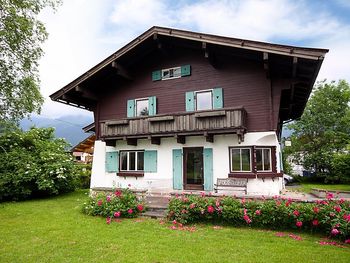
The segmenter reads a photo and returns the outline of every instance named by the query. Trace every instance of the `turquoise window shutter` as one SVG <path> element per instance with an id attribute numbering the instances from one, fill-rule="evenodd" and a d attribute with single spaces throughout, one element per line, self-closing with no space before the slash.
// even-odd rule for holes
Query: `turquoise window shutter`
<path id="1" fill-rule="evenodd" d="M 156 70 L 158 71 L 153 71 L 152 74 L 152 81 L 157 81 L 161 80 L 161 70 Z"/>
<path id="2" fill-rule="evenodd" d="M 223 108 L 223 92 L 222 88 L 214 88 L 213 91 L 213 107 L 214 109 L 218 109 Z"/>
<path id="3" fill-rule="evenodd" d="M 173 188 L 176 190 L 181 190 L 183 189 L 183 185 L 182 166 L 182 150 L 180 149 L 173 149 Z"/>
<path id="4" fill-rule="evenodd" d="M 213 189 L 213 152 L 212 148 L 205 148 L 203 153 L 204 171 L 204 190 L 207 191 L 212 191 Z"/>
<path id="5" fill-rule="evenodd" d="M 149 100 L 149 114 L 150 116 L 155 115 L 157 114 L 156 110 L 157 106 L 156 101 L 156 97 L 154 96 L 152 96 L 148 98 Z"/>
<path id="6" fill-rule="evenodd" d="M 186 99 L 185 97 L 186 103 L 186 111 L 194 111 L 195 109 L 195 103 L 194 92 L 192 91 L 188 92 L 186 92 Z"/>
<path id="7" fill-rule="evenodd" d="M 191 74 L 191 66 L 189 65 L 183 65 L 185 66 L 181 66 L 181 74 L 182 78 L 184 76 L 190 76 Z"/>
<path id="8" fill-rule="evenodd" d="M 145 150 L 144 153 L 144 172 L 157 172 L 157 151 L 155 150 Z"/>
<path id="9" fill-rule="evenodd" d="M 112 151 L 114 152 L 106 152 L 106 172 L 112 173 L 120 171 L 119 170 L 119 155 L 117 151 Z"/>
<path id="10" fill-rule="evenodd" d="M 128 100 L 127 103 L 127 117 L 134 117 L 135 115 L 135 100 Z"/>

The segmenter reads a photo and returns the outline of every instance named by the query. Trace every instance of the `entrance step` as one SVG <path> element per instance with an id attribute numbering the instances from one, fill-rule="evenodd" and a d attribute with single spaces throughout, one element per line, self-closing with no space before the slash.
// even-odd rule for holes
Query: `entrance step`
<path id="1" fill-rule="evenodd" d="M 146 205 L 148 209 L 147 211 L 142 214 L 142 216 L 147 217 L 158 219 L 156 218 L 164 218 L 166 215 L 166 210 L 168 206 L 169 201 L 169 197 L 167 196 L 156 196 L 152 195 L 154 196 L 146 196 L 145 199 Z"/>

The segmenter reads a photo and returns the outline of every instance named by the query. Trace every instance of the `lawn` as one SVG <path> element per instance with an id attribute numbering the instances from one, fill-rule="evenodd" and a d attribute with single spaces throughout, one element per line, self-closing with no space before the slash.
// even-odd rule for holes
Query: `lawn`
<path id="1" fill-rule="evenodd" d="M 289 231 L 281 237 L 276 236 L 276 231 L 257 230 L 248 228 L 216 227 L 209 225 L 197 225 L 194 232 L 187 231 L 171 230 L 168 224 L 160 224 L 158 220 L 146 219 L 127 219 L 107 225 L 105 219 L 85 215 L 80 212 L 82 202 L 86 197 L 85 193 L 81 191 L 54 198 L 14 203 L 6 203 L 0 204 L 0 262 L 338 262 L 349 262 L 350 256 L 350 247 L 323 246 L 319 244 L 321 237 L 305 234 L 293 233 L 302 236 L 301 241 L 288 237 Z"/>
<path id="2" fill-rule="evenodd" d="M 300 187 L 298 187 L 292 188 L 298 191 L 303 192 L 310 193 L 312 188 L 322 189 L 327 190 L 342 191 L 340 190 L 346 191 L 350 191 L 350 185 L 348 184 L 329 184 L 311 183 L 300 183 Z"/>

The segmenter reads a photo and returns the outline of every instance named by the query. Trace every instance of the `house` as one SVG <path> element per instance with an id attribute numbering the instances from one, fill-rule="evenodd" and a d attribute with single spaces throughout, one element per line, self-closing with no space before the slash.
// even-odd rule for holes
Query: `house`
<path id="1" fill-rule="evenodd" d="M 95 134 L 92 134 L 76 145 L 71 149 L 71 152 L 77 162 L 90 163 L 92 162 L 92 160 L 94 145 L 96 138 Z"/>
<path id="2" fill-rule="evenodd" d="M 126 187 L 130 185 L 136 189 L 145 189 L 151 192 L 169 193 L 175 190 L 212 191 L 219 178 L 238 178 L 246 181 L 246 191 L 248 195 L 278 195 L 283 186 L 279 142 L 283 123 L 300 117 L 303 111 L 324 58 L 328 50 L 281 45 L 219 36 L 161 27 L 153 27 L 50 96 L 53 100 L 94 112 L 96 138 L 91 183 L 91 188 L 104 187 Z"/>

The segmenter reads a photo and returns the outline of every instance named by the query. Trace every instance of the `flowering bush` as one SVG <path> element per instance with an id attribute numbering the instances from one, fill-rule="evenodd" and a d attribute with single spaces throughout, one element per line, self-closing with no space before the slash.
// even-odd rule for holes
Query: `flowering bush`
<path id="1" fill-rule="evenodd" d="M 276 229 L 298 229 L 324 233 L 329 236 L 341 238 L 345 240 L 350 238 L 350 201 L 341 200 L 333 200 L 331 196 L 328 196 L 328 200 L 324 200 L 313 203 L 302 203 L 276 197 L 272 200 L 267 200 L 263 199 L 257 200 L 253 200 L 237 199 L 233 197 L 211 197 L 191 195 L 182 195 L 171 198 L 167 213 L 168 219 L 184 224 L 202 221 L 217 222 L 221 222 L 233 225 L 247 225 L 257 227 L 262 227 Z"/>
<path id="2" fill-rule="evenodd" d="M 138 200 L 137 196 L 129 189 L 124 189 L 122 190 L 117 190 L 113 193 L 101 193 L 94 196 L 90 196 L 88 202 L 84 203 L 83 208 L 83 212 L 89 215 L 97 216 L 102 216 L 107 218 L 107 223 L 109 224 L 112 218 L 126 217 L 129 218 L 137 217 L 139 213 L 145 212 L 145 206 L 143 201 Z"/>

